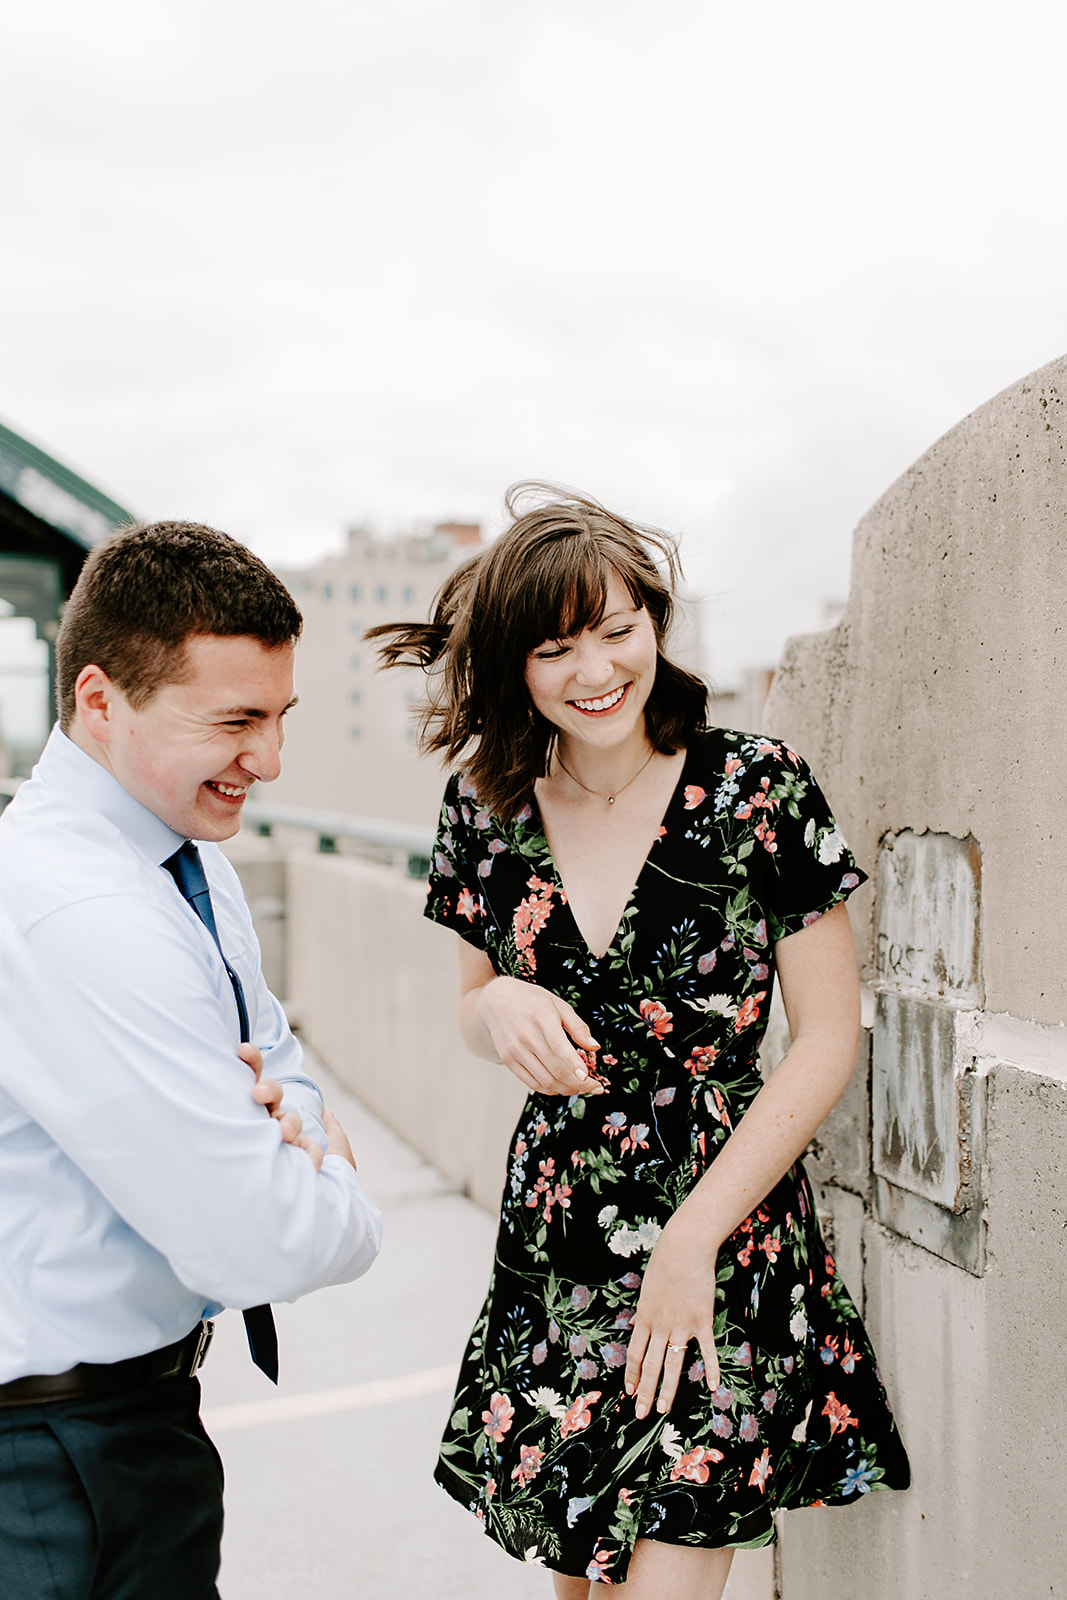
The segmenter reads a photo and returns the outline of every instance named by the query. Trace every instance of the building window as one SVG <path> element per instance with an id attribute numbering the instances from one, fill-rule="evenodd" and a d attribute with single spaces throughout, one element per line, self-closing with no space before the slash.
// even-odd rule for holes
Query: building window
<path id="1" fill-rule="evenodd" d="M 357 690 L 351 691 L 350 697 L 350 703 L 357 705 L 361 702 L 361 691 Z"/>
<path id="2" fill-rule="evenodd" d="M 403 591 L 403 603 L 407 605 L 414 603 L 414 590 L 412 585 L 405 585 Z"/>
<path id="3" fill-rule="evenodd" d="M 351 729 L 351 735 L 352 739 L 357 740 L 361 737 L 361 730 L 359 726 L 353 726 Z"/>
<path id="4" fill-rule="evenodd" d="M 350 665 L 353 670 L 358 670 L 360 667 L 361 658 L 357 655 L 353 655 L 350 660 Z"/>
<path id="5" fill-rule="evenodd" d="M 360 620 L 356 619 L 352 619 L 349 630 L 356 634 L 362 633 L 362 624 Z"/>
<path id="6" fill-rule="evenodd" d="M 358 584 L 352 584 L 350 588 L 350 600 L 353 602 L 358 602 L 361 597 L 361 586 Z"/>
<path id="7" fill-rule="evenodd" d="M 379 585 L 376 592 L 376 597 L 379 603 L 384 603 L 387 598 L 387 589 L 385 585 Z"/>
<path id="8" fill-rule="evenodd" d="M 332 599 L 333 591 L 333 587 L 331 583 L 324 583 L 322 590 L 322 595 L 323 599 L 328 601 Z"/>

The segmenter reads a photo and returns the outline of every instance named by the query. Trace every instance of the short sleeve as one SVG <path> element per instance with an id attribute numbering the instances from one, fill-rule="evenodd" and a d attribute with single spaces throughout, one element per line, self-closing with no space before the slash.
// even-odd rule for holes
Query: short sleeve
<path id="1" fill-rule="evenodd" d="M 446 786 L 433 852 L 424 915 L 431 920 L 450 928 L 478 949 L 486 950 L 485 928 L 487 916 L 485 901 L 478 873 L 478 839 L 473 820 L 477 807 L 472 790 L 462 775 L 453 775 Z"/>
<path id="2" fill-rule="evenodd" d="M 771 802 L 763 812 L 755 832 L 762 833 L 763 899 L 771 939 L 779 940 L 809 925 L 851 894 L 868 876 L 857 864 L 810 767 L 787 744 L 765 741 L 761 749 L 762 757 L 749 770 Z"/>

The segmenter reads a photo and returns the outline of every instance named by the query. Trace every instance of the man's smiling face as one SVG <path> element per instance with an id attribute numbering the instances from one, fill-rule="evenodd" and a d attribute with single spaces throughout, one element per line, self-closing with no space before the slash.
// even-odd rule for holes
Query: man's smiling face
<path id="1" fill-rule="evenodd" d="M 127 791 L 183 837 L 221 842 L 239 830 L 242 806 L 254 781 L 268 782 L 279 775 L 284 715 L 296 701 L 293 694 L 294 649 L 287 643 L 273 649 L 248 636 L 193 635 L 185 642 L 182 681 L 164 684 L 139 711 L 102 673 L 102 687 L 90 676 L 100 670 L 87 666 L 79 679 L 93 711 L 81 720 L 97 745 L 93 751 Z"/>

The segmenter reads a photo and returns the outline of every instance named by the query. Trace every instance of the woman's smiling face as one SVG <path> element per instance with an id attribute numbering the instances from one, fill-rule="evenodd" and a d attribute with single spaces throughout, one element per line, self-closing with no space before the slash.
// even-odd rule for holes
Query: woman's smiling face
<path id="1" fill-rule="evenodd" d="M 652 621 L 644 607 L 636 604 L 626 585 L 613 571 L 607 581 L 603 617 L 569 638 L 543 641 L 528 654 L 524 679 L 534 706 L 559 732 L 561 737 L 613 749 L 636 732 L 644 734 L 644 709 L 657 672 L 657 643 Z"/>

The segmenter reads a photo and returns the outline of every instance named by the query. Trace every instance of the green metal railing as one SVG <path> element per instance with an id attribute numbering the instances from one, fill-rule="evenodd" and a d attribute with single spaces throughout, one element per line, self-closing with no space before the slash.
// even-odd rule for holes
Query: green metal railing
<path id="1" fill-rule="evenodd" d="M 270 804 L 259 800 L 246 802 L 243 813 L 245 824 L 264 836 L 270 836 L 276 827 L 297 829 L 317 835 L 319 853 L 337 854 L 338 840 L 346 839 L 387 854 L 412 877 L 423 878 L 428 874 L 434 842 L 434 829 L 425 826 L 356 816 L 349 814 Z"/>

